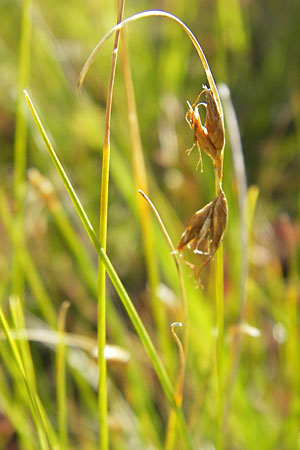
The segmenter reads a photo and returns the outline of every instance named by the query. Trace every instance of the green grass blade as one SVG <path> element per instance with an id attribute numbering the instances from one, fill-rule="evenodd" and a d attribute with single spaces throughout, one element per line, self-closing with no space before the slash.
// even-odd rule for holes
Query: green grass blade
<path id="1" fill-rule="evenodd" d="M 67 397 L 66 382 L 66 348 L 64 340 L 67 309 L 69 308 L 70 304 L 69 302 L 64 302 L 61 307 L 58 319 L 58 332 L 60 336 L 59 342 L 57 346 L 56 357 L 56 372 L 57 394 L 58 427 L 59 433 L 59 437 L 60 445 L 62 449 L 68 449 L 68 430 L 67 407 L 66 401 Z"/>
<path id="2" fill-rule="evenodd" d="M 2 327 L 6 337 L 13 357 L 22 379 L 28 396 L 28 400 L 30 407 L 33 419 L 36 427 L 39 438 L 40 443 L 42 450 L 49 450 L 47 435 L 41 415 L 39 414 L 39 410 L 37 406 L 37 399 L 36 394 L 32 389 L 32 385 L 30 379 L 28 379 L 22 360 L 19 350 L 16 344 L 11 335 L 9 326 L 3 314 L 2 310 L 0 310 L 0 323 Z"/>
<path id="3" fill-rule="evenodd" d="M 22 91 L 24 87 L 28 85 L 30 62 L 30 54 L 31 34 L 32 22 L 31 24 L 32 0 L 22 0 L 22 14 L 21 32 L 19 54 L 19 66 L 17 91 L 16 122 L 14 148 L 14 191 L 16 215 L 15 220 L 15 226 L 19 239 L 24 241 L 24 210 L 25 188 L 26 147 L 27 134 L 26 113 L 24 106 Z M 14 246 L 14 256 L 12 274 L 12 292 L 23 298 L 24 271 L 22 265 L 19 260 L 18 255 L 18 245 Z"/>
<path id="4" fill-rule="evenodd" d="M 98 394 L 99 416 L 100 450 L 106 450 L 109 446 L 109 439 L 107 417 L 107 367 L 104 353 L 106 342 L 106 275 L 105 266 L 101 258 L 98 258 L 98 290 L 97 301 L 98 345 L 98 365 L 99 375 Z M 99 241 L 102 248 L 106 251 L 107 235 L 108 196 L 110 168 L 110 134 L 111 112 L 113 95 L 113 91 L 119 42 L 120 30 L 115 33 L 115 40 L 112 55 L 106 109 L 105 133 L 103 149 L 100 203 L 99 230 Z M 117 24 L 122 20 L 125 2 L 125 0 L 119 0 Z"/>
<path id="5" fill-rule="evenodd" d="M 37 126 L 52 160 L 61 178 L 70 197 L 87 233 L 97 252 L 104 264 L 107 272 L 140 338 L 151 360 L 152 364 L 159 379 L 166 395 L 171 404 L 175 406 L 177 416 L 179 422 L 180 430 L 186 441 L 187 448 L 190 448 L 189 437 L 183 415 L 181 409 L 174 404 L 173 393 L 173 389 L 170 380 L 149 336 L 132 302 L 118 276 L 107 255 L 101 246 L 99 242 L 92 226 L 81 204 L 79 199 L 72 186 L 70 181 L 59 160 L 40 120 L 32 102 L 26 90 L 24 94 Z"/>
<path id="6" fill-rule="evenodd" d="M 19 347 L 19 352 L 22 362 L 27 380 L 28 388 L 30 391 L 33 401 L 33 405 L 37 413 L 37 420 L 41 422 L 44 431 L 50 446 L 50 448 L 58 448 L 57 438 L 53 428 L 46 414 L 38 393 L 35 374 L 34 367 L 29 344 L 27 339 L 21 339 L 18 346 L 17 342 L 15 347 Z M 23 309 L 21 301 L 16 297 L 10 298 L 10 306 L 12 318 L 17 331 L 26 329 L 25 326 L 25 321 Z"/>

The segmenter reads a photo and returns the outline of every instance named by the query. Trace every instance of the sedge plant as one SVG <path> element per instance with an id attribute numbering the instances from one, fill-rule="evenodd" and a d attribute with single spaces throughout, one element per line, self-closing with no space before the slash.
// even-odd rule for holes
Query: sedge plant
<path id="1" fill-rule="evenodd" d="M 89 220 L 87 215 L 80 202 L 69 179 L 58 158 L 44 128 L 28 93 L 24 90 L 24 94 L 34 119 L 43 139 L 47 149 L 56 168 L 75 207 L 85 229 L 99 256 L 104 264 L 107 272 L 137 332 L 150 358 L 167 398 L 175 409 L 178 420 L 179 428 L 188 448 L 191 448 L 190 439 L 181 408 L 178 407 L 174 401 L 171 382 L 150 338 L 130 298 L 109 259 L 106 253 L 102 247 Z"/>
<path id="2" fill-rule="evenodd" d="M 224 328 L 223 259 L 222 242 L 226 228 L 228 211 L 227 202 L 222 186 L 225 137 L 223 111 L 219 95 L 214 79 L 203 51 L 195 36 L 183 22 L 175 16 L 165 11 L 149 10 L 135 15 L 123 21 L 110 30 L 98 43 L 94 48 L 86 62 L 80 74 L 78 85 L 79 91 L 83 83 L 93 61 L 97 53 L 105 41 L 113 34 L 129 23 L 146 17 L 165 17 L 174 21 L 187 33 L 198 53 L 208 81 L 209 88 L 204 87 L 203 91 L 207 97 L 205 106 L 207 111 L 205 125 L 202 126 L 197 104 L 202 92 L 187 114 L 187 119 L 194 132 L 194 145 L 197 145 L 199 152 L 199 160 L 202 165 L 200 146 L 209 155 L 213 162 L 215 176 L 216 198 L 204 211 L 200 210 L 200 221 L 196 226 L 196 232 L 193 228 L 190 236 L 188 227 L 186 241 L 180 243 L 178 249 L 179 251 L 191 242 L 196 240 L 196 247 L 194 251 L 200 254 L 209 254 L 207 260 L 201 265 L 200 271 L 217 252 L 215 265 L 216 287 L 215 295 L 216 299 L 217 323 L 216 366 L 218 399 L 216 440 L 218 449 L 223 448 L 222 435 L 223 411 L 224 396 L 223 387 L 223 352 Z M 210 241 L 212 241 L 212 249 L 210 249 Z M 201 247 L 204 241 L 204 248 Z M 200 248 L 196 248 L 199 243 Z"/>
<path id="3" fill-rule="evenodd" d="M 290 27 L 281 27 L 297 2 L 293 2 L 278 17 L 278 33 L 273 33 L 272 16 L 261 22 L 243 2 L 235 1 L 228 10 L 220 0 L 207 9 L 201 3 L 180 1 L 164 5 L 203 35 L 203 44 L 209 48 L 216 76 L 231 85 L 233 102 L 237 105 L 250 181 L 259 184 L 260 197 L 254 213 L 258 189 L 243 187 L 236 144 L 228 100 L 218 85 L 225 113 L 227 150 L 224 160 L 224 185 L 230 211 L 226 240 L 225 269 L 226 307 L 223 311 L 221 244 L 210 262 L 199 270 L 209 257 L 212 234 L 208 226 L 216 214 L 212 162 L 206 154 L 208 125 L 206 121 L 210 84 L 202 78 L 192 46 L 175 22 L 153 19 L 128 35 L 136 102 L 135 121 L 138 113 L 144 147 L 138 155 L 134 146 L 140 138 L 128 128 L 134 109 L 128 104 L 128 124 L 126 118 L 128 84 L 117 73 L 111 127 L 108 252 L 149 333 L 168 376 L 173 400 L 169 405 L 146 353 L 112 286 L 105 288 L 107 339 L 129 349 L 132 355 L 127 363 L 108 362 L 109 447 L 114 448 L 189 448 L 179 432 L 181 425 L 174 403 L 182 364 L 178 363 L 180 353 L 173 330 L 184 346 L 187 325 L 180 297 L 180 284 L 168 245 L 159 227 L 142 197 L 138 203 L 138 188 L 146 192 L 156 206 L 176 247 L 185 226 L 178 218 L 190 218 L 193 211 L 200 210 L 184 239 L 202 229 L 202 241 L 187 242 L 175 255 L 183 273 L 189 308 L 188 352 L 185 356 L 184 390 L 180 386 L 184 413 L 193 448 L 211 447 L 217 436 L 218 448 L 231 446 L 244 450 L 298 448 L 297 413 L 299 406 L 299 329 L 299 211 L 296 171 L 299 116 L 297 71 L 282 48 L 290 46 L 294 22 L 289 18 Z M 23 16 L 24 7 L 31 1 L 9 2 L 3 10 L 1 48 L 3 62 L 1 103 L 2 185 L 0 192 L 1 237 L 0 266 L 1 307 L 9 329 L 9 339 L 4 330 L 5 322 L 1 322 L 0 376 L 1 448 L 34 449 L 52 447 L 99 449 L 97 342 L 96 338 L 97 256 L 79 222 L 31 119 L 28 151 L 15 155 L 11 145 L 27 147 L 26 130 L 17 136 L 27 113 L 20 89 L 27 88 L 36 98 L 60 155 L 88 209 L 93 227 L 98 219 L 99 142 L 103 142 L 106 99 L 111 50 L 95 63 L 80 100 L 73 93 L 82 59 L 95 37 L 115 21 L 114 1 L 80 5 L 54 2 L 34 3 L 32 44 L 15 25 Z M 37 393 L 57 435 L 53 440 L 36 402 L 32 403 L 16 358 L 18 353 L 32 393 Z M 187 119 L 190 126 L 197 106 L 202 123 L 191 131 L 184 123 L 184 100 L 193 100 L 201 90 L 202 81 L 208 86 L 196 104 L 188 107 Z M 30 170 L 26 172 L 31 186 L 25 179 L 25 156 L 31 167 L 37 167 L 53 184 L 55 195 L 39 190 L 44 181 Z M 72 334 L 57 330 L 61 304 L 67 298 L 72 304 L 67 318 Z M 188 159 L 183 151 L 192 144 L 193 132 L 202 150 L 204 174 L 195 171 L 198 144 Z M 220 258 L 219 267 L 219 330 L 215 329 L 216 260 Z M 22 81 L 22 42 L 27 41 L 24 61 L 32 76 Z M 193 272 L 183 264 L 179 252 L 191 264 L 203 290 L 194 283 Z M 224 340 L 222 364 L 215 345 Z M 23 306 L 26 325 L 17 312 L 19 303 Z M 124 63 L 121 35 L 119 58 Z M 281 84 L 282 72 L 287 72 L 286 83 Z M 253 55 L 261 70 L 255 71 Z M 252 39 L 263 31 L 264 39 Z M 166 322 L 180 326 L 170 330 Z M 90 333 L 90 352 L 85 343 Z M 221 241 L 221 233 L 215 235 L 215 242 Z M 141 155 L 144 165 L 136 163 Z M 219 390 L 215 373 L 221 381 Z M 226 329 L 222 326 L 225 311 Z"/>
<path id="4" fill-rule="evenodd" d="M 106 245 L 107 211 L 110 147 L 110 116 L 112 97 L 112 92 L 115 70 L 119 32 L 124 24 L 144 17 L 159 16 L 166 17 L 176 22 L 186 31 L 197 50 L 205 70 L 210 88 L 209 89 L 213 99 L 212 103 L 218 114 L 218 118 L 222 123 L 222 110 L 220 101 L 214 81 L 202 49 L 191 31 L 176 17 L 168 13 L 160 11 L 150 11 L 133 16 L 120 23 L 106 35 L 98 45 L 84 67 L 78 84 L 81 85 L 93 58 L 103 42 L 112 33 L 116 32 L 111 71 L 108 101 L 106 111 L 106 125 L 105 140 L 103 154 L 101 199 L 100 214 L 99 242 L 95 237 L 87 218 L 58 160 L 41 124 L 28 94 L 25 95 L 43 138 L 72 198 L 93 242 L 101 253 L 102 257 L 99 261 L 98 290 L 98 329 L 99 345 L 98 349 L 99 379 L 99 401 L 100 423 L 100 434 L 101 448 L 108 448 L 107 420 L 106 385 L 106 367 L 104 355 L 106 321 L 105 316 L 105 271 L 108 267 L 103 265 Z M 216 251 L 223 237 L 226 221 L 221 215 L 222 210 L 226 204 L 226 199 L 220 194 L 222 175 L 222 158 L 214 155 L 215 171 L 217 175 L 217 199 L 211 210 L 211 215 L 220 217 L 221 229 L 218 233 L 218 240 L 215 250 Z M 173 405 L 178 418 L 181 431 L 185 430 L 180 408 L 182 397 L 182 390 L 183 376 L 180 376 L 180 393 Z M 170 386 L 165 373 L 162 376 L 162 369 L 156 358 L 155 366 L 159 367 L 160 376 L 170 401 L 174 402 Z M 124 4 L 120 3 L 118 22 L 121 21 Z M 219 340 L 222 336 L 222 322 L 218 318 Z M 221 361 L 220 350 L 218 350 L 218 368 Z M 224 141 L 221 140 L 221 148 L 217 150 L 222 153 Z M 221 312 L 220 299 L 217 308 Z M 150 346 L 153 355 L 153 348 L 147 343 L 149 352 Z M 188 434 L 184 433 L 186 440 Z M 220 276 L 220 268 L 217 272 Z"/>

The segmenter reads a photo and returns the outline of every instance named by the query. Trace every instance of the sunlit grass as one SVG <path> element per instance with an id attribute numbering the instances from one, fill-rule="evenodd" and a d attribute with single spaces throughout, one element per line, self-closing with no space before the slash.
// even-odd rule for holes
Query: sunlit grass
<path id="1" fill-rule="evenodd" d="M 198 159 L 196 152 L 188 158 L 184 151 L 192 146 L 193 134 L 185 122 L 186 101 L 196 98 L 207 79 L 190 42 L 175 23 L 157 16 L 126 27 L 127 52 L 120 46 L 112 104 L 107 227 L 107 252 L 99 245 L 98 232 L 101 160 L 100 150 L 104 141 L 106 105 L 112 41 L 101 48 L 82 89 L 81 96 L 76 96 L 76 84 L 82 65 L 95 43 L 116 23 L 115 2 L 81 4 L 74 0 L 69 3 L 33 3 L 32 20 L 26 22 L 25 33 L 21 34 L 22 8 L 30 8 L 30 2 L 6 2 L 1 15 L 2 87 L 0 97 L 1 167 L 0 212 L 0 291 L 1 313 L 0 380 L 1 448 L 98 449 L 101 438 L 97 400 L 97 254 L 113 280 L 106 283 L 106 324 L 107 406 L 107 433 L 111 449 L 148 448 L 221 448 L 293 450 L 299 447 L 298 417 L 299 403 L 299 208 L 298 170 L 299 106 L 298 65 L 294 46 L 298 6 L 294 0 L 283 10 L 276 1 L 270 16 L 256 0 L 250 6 L 236 0 L 228 10 L 221 1 L 204 8 L 202 2 L 170 2 L 163 5 L 190 27 L 204 49 L 217 82 L 227 82 L 238 123 L 234 123 L 223 96 L 226 130 L 223 186 L 229 205 L 228 225 L 222 251 L 201 271 L 202 290 L 194 281 L 193 273 L 182 265 L 190 327 L 186 336 L 186 312 L 182 305 L 182 286 L 167 240 L 138 189 L 145 190 L 158 211 L 175 248 L 192 214 L 215 196 L 211 161 L 203 154 L 204 173 L 195 170 Z M 61 162 L 58 175 L 32 118 L 28 122 L 28 134 L 24 126 L 27 106 L 22 93 L 24 87 L 35 100 L 38 115 L 47 132 L 40 128 L 49 150 L 55 148 Z M 174 330 L 186 351 L 182 397 L 176 406 L 176 388 L 183 366 L 177 341 L 171 333 L 170 324 L 183 323 Z M 241 184 L 236 135 L 240 129 L 249 188 Z M 132 1 L 126 0 L 125 18 L 137 12 Z M 148 0 L 139 8 L 149 10 L 157 5 Z M 70 302 L 67 316 L 63 314 L 65 302 Z M 65 188 L 71 193 L 77 212 L 69 198 Z M 14 159 L 14 147 L 22 150 Z"/>

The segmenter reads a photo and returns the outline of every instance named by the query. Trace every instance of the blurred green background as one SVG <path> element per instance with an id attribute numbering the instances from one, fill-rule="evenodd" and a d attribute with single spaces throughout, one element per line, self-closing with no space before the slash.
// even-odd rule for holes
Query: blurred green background
<path id="1" fill-rule="evenodd" d="M 257 186 L 259 193 L 249 233 L 248 257 L 241 250 L 238 186 L 232 160 L 231 144 L 228 133 L 225 151 L 224 186 L 229 205 L 229 221 L 224 243 L 226 376 L 228 388 L 225 412 L 224 439 L 226 449 L 263 449 L 294 450 L 300 447 L 299 422 L 300 418 L 298 361 L 299 357 L 299 230 L 300 48 L 299 43 L 300 9 L 298 0 L 282 2 L 271 0 L 126 1 L 124 18 L 147 9 L 163 9 L 176 15 L 189 26 L 202 45 L 216 82 L 228 84 L 238 120 L 249 186 Z M 115 1 L 42 1 L 32 3 L 32 30 L 28 82 L 25 87 L 33 98 L 45 127 L 94 227 L 98 227 L 101 163 L 108 78 L 113 40 L 108 41 L 98 55 L 88 75 L 80 96 L 76 94 L 77 79 L 84 62 L 97 41 L 116 23 Z M 185 121 L 186 100 L 193 102 L 207 81 L 197 55 L 183 31 L 169 20 L 150 18 L 128 26 L 126 30 L 144 155 L 149 183 L 149 192 L 176 246 L 191 215 L 214 197 L 214 184 L 210 160 L 203 154 L 204 173 L 194 170 L 199 157 L 195 149 L 189 158 L 184 151 L 192 145 L 193 135 Z M 71 302 L 67 320 L 67 331 L 96 338 L 96 296 L 95 292 L 97 256 L 85 233 L 41 140 L 28 109 L 24 106 L 28 127 L 23 235 L 55 317 L 64 299 Z M 112 114 L 111 141 L 111 169 L 108 222 L 108 254 L 161 354 L 172 380 L 177 376 L 177 350 L 168 329 L 171 322 L 183 320 L 175 267 L 167 245 L 153 217 L 154 253 L 158 272 L 163 336 L 158 332 L 149 292 L 133 176 L 130 138 L 120 52 L 116 76 Z M 109 343 L 122 346 L 132 354 L 129 362 L 108 362 L 111 449 L 163 448 L 164 431 L 168 415 L 168 406 L 152 369 L 113 288 L 109 285 L 107 330 Z M 192 275 L 186 272 L 190 317 L 189 345 L 183 406 L 195 449 L 213 449 L 215 426 L 214 338 L 215 314 L 212 268 L 203 272 L 204 291 L 196 288 Z M 0 91 L 1 187 L 11 215 L 0 213 L 0 296 L 2 308 L 7 312 L 8 299 L 13 290 L 13 243 L 9 232 L 16 209 L 13 186 L 15 175 L 14 150 L 22 2 L 2 0 L 0 20 Z M 77 364 L 70 352 L 67 377 L 70 448 L 97 449 L 97 416 L 95 386 L 95 363 L 89 355 L 77 355 Z M 8 407 L 11 403 L 18 409 L 20 399 L 2 354 L 0 409 L 0 448 L 29 448 Z M 54 354 L 39 342 L 31 345 L 40 394 L 51 419 L 56 422 Z M 25 276 L 23 302 L 28 328 L 44 329 L 54 324 L 33 286 Z M 235 336 L 241 309 L 240 277 L 243 257 L 249 262 L 243 321 L 260 330 L 260 336 L 243 335 L 239 369 L 234 372 Z M 35 168 L 54 185 L 66 221 L 77 234 L 68 242 L 50 199 L 34 187 L 28 176 Z M 20 407 L 29 434 L 33 434 L 26 408 Z M 75 239 L 80 247 L 78 259 L 70 247 Z"/>

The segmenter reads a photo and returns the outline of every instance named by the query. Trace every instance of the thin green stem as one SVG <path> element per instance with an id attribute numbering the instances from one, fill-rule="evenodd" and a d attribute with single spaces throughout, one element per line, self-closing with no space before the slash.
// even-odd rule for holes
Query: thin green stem
<path id="1" fill-rule="evenodd" d="M 107 450 L 109 445 L 108 427 L 107 420 L 107 373 L 106 360 L 104 355 L 104 351 L 106 343 L 106 287 L 105 266 L 99 257 L 98 264 L 98 297 L 97 295 L 98 314 L 98 369 L 99 373 L 98 390 L 99 422 L 100 446 L 100 450 Z M 102 170 L 100 202 L 99 237 L 99 241 L 102 248 L 106 251 L 107 235 L 108 194 L 109 184 L 110 158 L 110 133 L 111 113 L 114 81 L 116 68 L 119 39 L 120 31 L 116 31 L 115 40 L 112 55 L 111 67 L 106 108 L 106 115 L 105 132 L 102 161 Z M 122 19 L 125 0 L 120 0 L 119 5 L 118 17 L 117 22 L 119 23 Z"/>
<path id="2" fill-rule="evenodd" d="M 21 32 L 19 52 L 18 82 L 17 89 L 16 121 L 15 130 L 14 153 L 14 187 L 15 209 L 16 213 L 15 220 L 15 228 L 20 240 L 24 241 L 24 210 L 25 188 L 26 149 L 27 134 L 26 113 L 24 106 L 22 91 L 25 85 L 27 86 L 29 77 L 30 59 L 31 30 L 32 26 L 31 21 L 32 0 L 22 0 L 22 13 Z M 12 292 L 23 298 L 24 272 L 23 268 L 18 256 L 18 246 L 14 245 L 14 255 L 12 273 Z"/>
<path id="3" fill-rule="evenodd" d="M 24 368 L 29 389 L 34 402 L 34 406 L 38 419 L 41 423 L 47 437 L 49 443 L 49 447 L 56 449 L 58 448 L 58 443 L 56 434 L 47 416 L 39 396 L 36 381 L 36 377 L 34 371 L 34 366 L 31 354 L 30 347 L 28 343 L 28 337 L 25 332 L 26 340 L 23 345 L 20 349 L 20 356 L 22 360 Z M 16 318 L 15 322 L 18 330 L 25 329 L 25 321 L 23 308 L 20 300 L 16 297 L 10 300 L 11 311 L 16 311 L 12 315 Z"/>
<path id="4" fill-rule="evenodd" d="M 155 17 L 165 17 L 177 23 L 187 34 L 192 42 L 198 54 L 204 69 L 209 85 L 212 90 L 216 100 L 219 114 L 223 121 L 223 111 L 218 91 L 214 79 L 202 48 L 195 36 L 192 32 L 179 18 L 172 14 L 165 11 L 157 10 L 149 10 L 134 15 L 124 20 L 107 32 L 103 37 L 96 45 L 90 54 L 86 62 L 81 71 L 78 82 L 78 90 L 80 90 L 82 85 L 91 65 L 94 60 L 96 55 L 103 44 L 106 40 L 118 30 L 122 29 L 127 24 L 144 18 Z"/>
<path id="5" fill-rule="evenodd" d="M 216 367 L 217 389 L 217 410 L 216 433 L 216 450 L 223 450 L 223 424 L 224 402 L 223 370 L 224 337 L 224 291 L 223 268 L 223 244 L 222 242 L 215 256 L 215 290 L 217 325 L 216 352 Z M 222 155 L 221 162 L 217 168 L 214 164 L 215 186 L 216 195 L 218 195 L 222 188 L 223 166 L 223 157 Z M 221 153 L 223 155 L 224 151 L 225 141 Z"/>
<path id="6" fill-rule="evenodd" d="M 180 285 L 180 291 L 182 300 L 183 310 L 184 335 L 183 344 L 184 353 L 186 354 L 187 350 L 188 321 L 188 304 L 184 281 L 182 272 L 178 257 L 178 253 L 162 220 L 155 206 L 148 196 L 140 189 L 138 191 L 142 196 L 147 201 L 151 208 L 157 220 L 166 239 L 174 259 Z"/>
<path id="7" fill-rule="evenodd" d="M 183 346 L 174 329 L 177 326 L 183 326 L 179 321 L 175 323 L 171 324 L 171 332 L 178 348 L 179 360 L 178 372 L 175 389 L 174 396 L 175 403 L 179 406 L 181 406 L 182 402 L 183 385 L 184 381 L 185 365 L 185 361 L 186 357 L 185 355 Z M 168 420 L 168 424 L 166 438 L 165 450 L 173 450 L 176 438 L 176 414 L 174 409 L 172 409 Z"/>
<path id="8" fill-rule="evenodd" d="M 178 420 L 180 430 L 185 440 L 185 444 L 187 449 L 191 448 L 190 438 L 186 426 L 185 420 L 181 409 L 175 404 L 173 396 L 173 389 L 169 378 L 152 342 L 135 308 L 122 283 L 110 261 L 106 253 L 100 244 L 93 228 L 83 208 L 77 195 L 74 190 L 68 177 L 59 160 L 40 120 L 33 104 L 27 92 L 24 90 L 24 94 L 39 131 L 52 160 L 62 180 L 69 195 L 86 231 L 98 254 L 101 259 L 110 278 L 139 337 L 145 349 L 149 356 L 155 371 L 166 395 L 171 404 L 175 408 Z"/>
<path id="9" fill-rule="evenodd" d="M 223 426 L 224 393 L 223 384 L 223 362 L 224 340 L 224 311 L 223 278 L 223 246 L 222 243 L 216 255 L 215 260 L 216 288 L 216 300 L 217 322 L 217 331 L 216 354 L 217 391 L 217 425 L 216 446 L 217 450 L 222 450 L 223 446 L 223 435 L 222 437 Z"/>
<path id="10" fill-rule="evenodd" d="M 44 450 L 49 450 L 48 440 L 52 448 L 57 448 L 57 440 L 51 425 L 43 410 L 42 405 L 39 399 L 38 394 L 32 381 L 24 366 L 19 350 L 11 335 L 10 329 L 1 309 L 0 311 L 0 323 L 6 336 L 10 349 L 15 361 L 24 384 L 28 397 L 32 415 L 36 426 L 40 442 L 41 448 Z"/>
<path id="11" fill-rule="evenodd" d="M 299 417 L 300 401 L 299 388 L 300 384 L 299 367 L 299 313 L 298 292 L 297 288 L 298 282 L 298 269 L 296 248 L 293 248 L 290 260 L 288 276 L 288 282 L 286 294 L 286 314 L 289 328 L 288 329 L 290 337 L 286 346 L 286 371 L 292 390 L 295 394 L 291 400 L 290 404 L 289 419 L 287 422 L 287 432 L 292 446 L 297 446 L 296 441 L 297 431 L 299 427 Z"/>
<path id="12" fill-rule="evenodd" d="M 56 357 L 56 373 L 57 395 L 58 426 L 59 438 L 60 444 L 62 449 L 67 449 L 68 445 L 68 430 L 67 407 L 66 400 L 67 396 L 66 383 L 66 348 L 65 339 L 66 317 L 67 311 L 70 305 L 66 300 L 62 305 L 59 313 L 58 322 L 58 327 L 59 341 L 57 346 Z"/>
<path id="13" fill-rule="evenodd" d="M 141 190 L 138 191 L 150 206 L 160 226 L 169 246 L 174 259 L 178 275 L 180 285 L 180 289 L 183 306 L 184 325 L 183 346 L 180 341 L 174 330 L 175 324 L 171 325 L 171 331 L 178 347 L 179 351 L 179 367 L 174 394 L 174 400 L 177 406 L 181 407 L 182 403 L 185 369 L 185 362 L 187 350 L 188 322 L 188 305 L 184 282 L 180 264 L 179 265 L 178 255 L 176 250 L 164 224 L 156 208 L 148 196 Z M 165 449 L 170 450 L 173 448 L 176 434 L 176 412 L 174 408 L 172 408 L 169 416 L 166 435 Z"/>
<path id="14" fill-rule="evenodd" d="M 20 354 L 25 371 L 28 379 L 31 384 L 33 389 L 36 389 L 36 380 L 32 358 L 27 336 L 25 331 L 25 337 L 20 339 L 16 344 L 19 349 Z M 17 330 L 25 329 L 25 321 L 20 299 L 15 295 L 11 295 L 9 301 L 10 309 L 14 328 Z"/>

